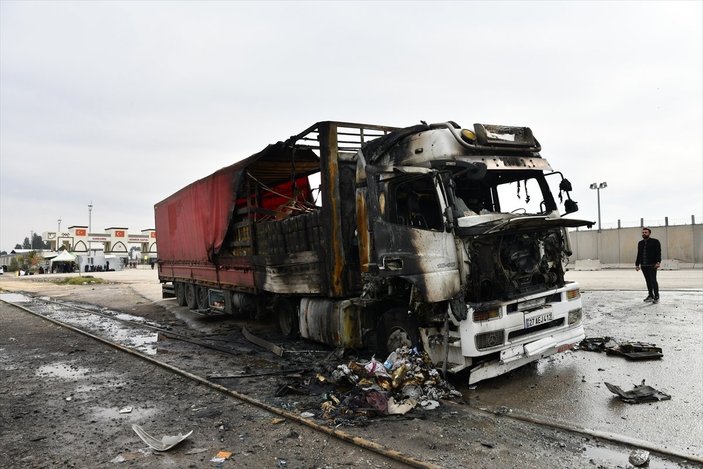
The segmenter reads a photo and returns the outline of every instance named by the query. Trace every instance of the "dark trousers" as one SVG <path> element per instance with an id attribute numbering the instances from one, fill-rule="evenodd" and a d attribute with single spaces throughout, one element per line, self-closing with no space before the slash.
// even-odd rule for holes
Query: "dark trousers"
<path id="1" fill-rule="evenodd" d="M 646 283 L 649 295 L 654 298 L 659 298 L 659 294 L 658 283 L 656 277 L 658 269 L 654 266 L 641 266 L 641 270 L 645 278 Z"/>

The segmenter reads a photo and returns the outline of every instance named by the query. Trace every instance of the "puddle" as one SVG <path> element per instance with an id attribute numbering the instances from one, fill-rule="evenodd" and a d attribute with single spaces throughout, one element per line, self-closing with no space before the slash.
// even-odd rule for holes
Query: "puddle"
<path id="1" fill-rule="evenodd" d="M 6 293 L 4 294 L 0 294 L 0 300 L 10 304 L 23 303 L 31 302 L 32 300 L 31 298 L 26 296 L 22 294 L 14 293 Z"/>
<path id="2" fill-rule="evenodd" d="M 121 320 L 137 322 L 142 323 L 146 322 L 145 318 L 124 313 L 118 313 L 113 316 L 117 319 Z"/>
<path id="3" fill-rule="evenodd" d="M 86 368 L 82 368 L 64 363 L 55 363 L 53 364 L 43 365 L 36 370 L 35 374 L 44 377 L 52 377 L 66 379 L 75 379 L 85 377 L 90 370 Z"/>
<path id="4" fill-rule="evenodd" d="M 592 460 L 597 464 L 604 464 L 608 467 L 633 467 L 629 462 L 629 456 L 634 449 L 631 447 L 624 447 L 620 450 L 605 447 L 593 446 L 586 446 L 583 455 L 587 460 Z M 672 462 L 670 461 L 659 459 L 653 454 L 651 454 L 649 463 L 646 467 L 650 469 L 664 469 L 672 467 Z"/>
<path id="5" fill-rule="evenodd" d="M 84 329 L 100 330 L 100 334 L 115 342 L 134 348 L 147 355 L 156 355 L 157 351 L 155 345 L 158 334 L 155 332 L 148 332 L 137 330 L 126 325 L 120 324 L 105 318 L 87 315 L 75 315 L 75 313 L 65 312 L 57 312 L 55 315 L 56 319 Z"/>
<path id="6" fill-rule="evenodd" d="M 129 421 L 133 421 L 142 420 L 146 417 L 150 417 L 157 413 L 158 409 L 156 408 L 140 408 L 134 407 L 130 413 L 119 413 L 120 408 L 102 408 L 98 407 L 91 410 L 97 419 L 112 421 L 117 419 Z"/>

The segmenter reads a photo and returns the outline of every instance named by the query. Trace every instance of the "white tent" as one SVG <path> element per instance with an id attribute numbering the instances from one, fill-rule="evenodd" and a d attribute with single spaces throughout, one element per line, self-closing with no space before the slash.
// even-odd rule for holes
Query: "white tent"
<path id="1" fill-rule="evenodd" d="M 76 256 L 70 253 L 66 250 L 65 250 L 63 251 L 62 251 L 55 257 L 50 261 L 50 271 L 54 270 L 53 269 L 53 265 L 58 262 L 76 262 Z"/>

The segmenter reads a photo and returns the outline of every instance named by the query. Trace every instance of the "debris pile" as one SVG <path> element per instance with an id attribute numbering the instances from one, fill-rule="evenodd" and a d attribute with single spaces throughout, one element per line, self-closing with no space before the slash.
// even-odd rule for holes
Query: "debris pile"
<path id="1" fill-rule="evenodd" d="M 379 415 L 404 414 L 417 407 L 427 410 L 438 408 L 440 399 L 450 397 L 460 398 L 461 394 L 441 377 L 439 371 L 432 367 L 429 355 L 414 348 L 402 347 L 391 353 L 382 364 L 374 358 L 366 362 L 351 361 L 346 365 L 339 365 L 331 374 L 329 378 L 318 373 L 317 380 L 322 383 L 330 383 L 335 385 L 334 390 L 326 393 L 325 400 L 321 405 L 322 417 L 337 424 Z"/>
<path id="2" fill-rule="evenodd" d="M 619 341 L 611 337 L 584 338 L 580 343 L 579 348 L 583 350 L 598 352 L 606 352 L 606 354 L 619 355 L 634 360 L 638 360 L 659 359 L 663 357 L 663 353 L 662 348 L 658 347 L 654 344 L 641 342 L 631 342 Z"/>

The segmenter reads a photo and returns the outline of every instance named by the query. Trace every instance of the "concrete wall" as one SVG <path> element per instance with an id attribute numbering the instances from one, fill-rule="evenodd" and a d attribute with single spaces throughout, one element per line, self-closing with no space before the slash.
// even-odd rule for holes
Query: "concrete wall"
<path id="1" fill-rule="evenodd" d="M 637 250 L 637 244 L 641 238 L 641 227 L 628 227 L 616 229 L 603 229 L 599 234 L 596 229 L 569 231 L 573 254 L 570 258 L 570 262 L 574 264 L 577 260 L 598 259 L 601 264 L 612 265 L 626 265 L 633 266 L 636 258 Z M 674 259 L 685 264 L 703 264 L 703 223 L 702 224 L 684 225 L 652 227 L 652 237 L 658 239 L 662 246 L 662 259 Z"/>

